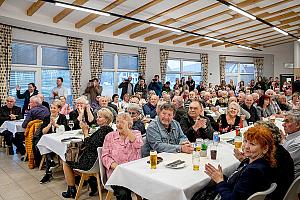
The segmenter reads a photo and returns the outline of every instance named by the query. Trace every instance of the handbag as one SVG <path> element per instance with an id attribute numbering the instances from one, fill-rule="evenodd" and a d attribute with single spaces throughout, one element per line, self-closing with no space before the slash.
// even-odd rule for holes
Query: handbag
<path id="1" fill-rule="evenodd" d="M 67 146 L 67 152 L 66 150 L 65 156 L 66 162 L 71 163 L 78 163 L 83 152 L 85 147 L 84 146 L 84 142 L 82 141 L 71 141 Z"/>

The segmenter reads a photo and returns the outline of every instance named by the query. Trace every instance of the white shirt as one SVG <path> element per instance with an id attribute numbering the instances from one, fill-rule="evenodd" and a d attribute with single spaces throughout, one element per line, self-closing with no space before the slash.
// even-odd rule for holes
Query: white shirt
<path id="1" fill-rule="evenodd" d="M 53 92 L 51 93 L 56 92 L 58 93 L 58 97 L 63 96 L 66 98 L 67 98 L 68 94 L 67 88 L 66 88 L 62 86 L 58 87 L 54 87 L 52 91 Z"/>

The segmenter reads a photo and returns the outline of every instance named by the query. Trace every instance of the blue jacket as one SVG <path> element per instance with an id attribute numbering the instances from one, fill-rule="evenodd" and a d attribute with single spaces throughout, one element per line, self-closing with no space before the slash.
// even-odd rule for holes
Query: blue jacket
<path id="1" fill-rule="evenodd" d="M 156 150 L 158 154 L 159 153 L 164 152 L 175 153 L 179 153 L 181 150 L 181 143 L 188 140 L 186 136 L 184 135 L 179 123 L 175 120 L 172 120 L 171 124 L 170 125 L 170 132 L 168 132 L 160 121 L 158 117 L 156 119 L 151 122 L 150 123 L 146 131 L 146 141 L 143 147 L 142 148 L 142 157 L 144 157 L 149 156 L 150 150 Z"/>
<path id="2" fill-rule="evenodd" d="M 153 90 L 155 91 L 156 95 L 158 95 L 160 98 L 162 95 L 162 83 L 160 82 L 151 82 L 148 87 L 148 91 Z"/>
<path id="3" fill-rule="evenodd" d="M 28 107 L 29 103 L 31 97 L 37 95 L 39 93 L 38 90 L 34 90 L 33 94 L 31 96 L 28 90 L 26 90 L 22 95 L 20 91 L 21 90 L 17 90 L 16 93 L 18 99 L 24 99 L 24 104 L 22 110 L 22 114 L 24 114 L 27 109 L 28 111 Z"/>
<path id="4" fill-rule="evenodd" d="M 48 117 L 50 116 L 50 112 L 49 112 L 48 108 L 47 108 L 44 106 L 40 104 L 41 105 L 38 105 L 30 110 L 29 111 L 26 116 L 25 120 L 23 121 L 22 126 L 24 128 L 26 128 L 28 123 L 31 121 L 36 120 L 36 119 L 43 120 Z"/>
<path id="5" fill-rule="evenodd" d="M 143 107 L 143 111 L 145 116 L 148 115 L 150 115 L 150 118 L 154 119 L 155 118 L 157 114 L 156 111 L 156 107 L 149 103 L 145 104 Z"/>
<path id="6" fill-rule="evenodd" d="M 245 200 L 253 194 L 257 192 L 267 190 L 270 186 L 271 182 L 271 169 L 268 162 L 264 159 L 260 158 L 245 166 L 242 171 L 239 175 L 234 175 L 226 181 L 219 182 L 216 186 L 216 190 L 220 195 L 222 200 Z"/>

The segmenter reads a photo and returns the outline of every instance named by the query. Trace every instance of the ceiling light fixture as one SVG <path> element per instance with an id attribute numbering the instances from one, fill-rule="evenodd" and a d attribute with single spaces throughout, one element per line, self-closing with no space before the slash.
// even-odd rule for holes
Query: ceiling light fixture
<path id="1" fill-rule="evenodd" d="M 273 27 L 274 30 L 280 33 L 283 33 L 281 34 L 288 36 L 286 35 L 290 35 L 288 33 L 276 27 Z"/>
<path id="2" fill-rule="evenodd" d="M 150 26 L 158 28 L 172 31 L 180 33 L 181 32 L 183 32 L 181 30 L 169 27 L 156 24 L 150 23 Z"/>
<path id="3" fill-rule="evenodd" d="M 222 40 L 218 40 L 220 39 L 213 38 L 206 36 L 202 37 L 204 38 L 212 41 L 221 42 L 219 43 L 224 43 L 224 41 Z"/>
<path id="4" fill-rule="evenodd" d="M 238 47 L 243 48 L 248 50 L 252 50 L 252 48 L 250 47 L 245 46 L 241 45 L 238 45 Z"/>
<path id="5" fill-rule="evenodd" d="M 87 8 L 75 6 L 59 2 L 55 2 L 55 6 L 57 6 L 71 9 L 80 11 L 87 12 L 100 15 L 106 16 L 110 16 L 110 14 L 109 13 L 105 13 L 97 10 L 91 9 L 93 8 Z"/>
<path id="6" fill-rule="evenodd" d="M 232 5 L 229 5 L 228 8 L 241 14 L 253 20 L 256 20 L 256 17 L 248 13 L 247 12 L 240 9 Z"/>
<path id="7" fill-rule="evenodd" d="M 296 40 L 299 42 L 300 42 L 300 39 Z"/>

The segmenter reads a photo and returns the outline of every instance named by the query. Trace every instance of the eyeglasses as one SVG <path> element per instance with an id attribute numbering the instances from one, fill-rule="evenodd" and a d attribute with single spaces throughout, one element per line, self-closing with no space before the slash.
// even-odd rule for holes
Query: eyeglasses
<path id="1" fill-rule="evenodd" d="M 139 113 L 135 112 L 129 112 L 129 111 L 127 112 L 131 115 L 137 115 Z"/>

